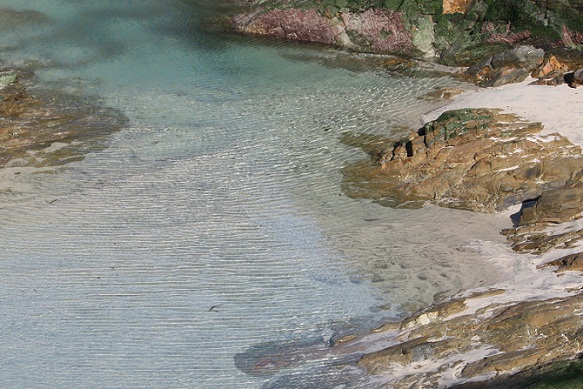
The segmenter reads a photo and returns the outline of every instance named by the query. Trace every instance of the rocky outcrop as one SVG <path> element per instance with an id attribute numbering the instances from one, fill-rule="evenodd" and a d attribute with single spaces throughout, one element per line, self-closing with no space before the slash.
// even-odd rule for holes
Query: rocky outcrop
<path id="1" fill-rule="evenodd" d="M 503 381 L 519 371 L 561 360 L 576 358 L 583 350 L 580 340 L 583 333 L 583 319 L 579 313 L 583 307 L 583 294 L 576 294 L 570 297 L 506 304 L 491 304 L 479 309 L 475 313 L 462 315 L 447 313 L 447 309 L 424 311 L 403 322 L 397 334 L 392 334 L 399 341 L 395 344 L 380 350 L 365 354 L 358 363 L 371 374 L 379 376 L 394 388 L 444 388 L 444 381 L 462 383 L 470 381 L 496 377 L 498 381 Z M 472 304 L 475 297 L 452 301 L 455 306 Z M 479 383 L 474 382 L 470 385 L 458 387 L 481 388 Z"/>
<path id="2" fill-rule="evenodd" d="M 370 9 L 360 13 L 344 12 L 333 18 L 327 17 L 313 9 L 300 9 L 288 8 L 262 11 L 237 16 L 232 20 L 238 30 L 247 33 L 282 38 L 295 41 L 320 43 L 364 50 L 385 53 L 412 54 L 413 49 L 412 35 L 404 28 L 401 13 L 387 10 Z"/>
<path id="3" fill-rule="evenodd" d="M 506 229 L 501 232 L 506 235 L 513 249 L 519 252 L 541 255 L 555 249 L 569 249 L 578 245 L 583 238 L 583 229 L 575 222 L 583 216 L 583 183 L 579 182 L 557 189 L 546 191 L 539 197 L 525 203 L 519 213 L 518 227 Z M 581 180 L 581 171 L 575 179 Z M 558 225 L 564 228 L 554 228 Z"/>
<path id="4" fill-rule="evenodd" d="M 378 387 L 398 389 L 422 388 L 426 389 L 443 388 L 521 388 L 531 377 L 520 372 L 531 372 L 554 363 L 576 359 L 583 351 L 583 345 L 580 341 L 583 331 L 583 295 L 580 291 L 559 297 L 534 299 L 520 302 L 513 301 L 505 290 L 494 289 L 452 299 L 418 312 L 399 322 L 387 323 L 365 334 L 348 334 L 331 341 L 318 339 L 281 343 L 274 342 L 255 345 L 235 357 L 235 364 L 242 371 L 254 376 L 266 377 L 279 375 L 280 378 L 262 387 L 269 388 L 292 387 L 306 387 L 307 382 L 312 383 L 312 377 L 297 382 L 297 368 L 314 360 L 328 360 L 330 364 L 327 368 L 336 372 L 328 380 L 324 370 L 316 373 L 325 377 L 321 384 L 313 387 L 344 386 L 357 388 Z M 367 373 L 362 377 L 356 373 L 363 370 Z M 289 376 L 280 375 L 290 368 Z M 580 259 L 571 263 L 580 263 Z"/>
<path id="5" fill-rule="evenodd" d="M 583 254 L 579 248 L 583 239 L 583 157 L 579 148 L 558 135 L 540 136 L 540 124 L 526 123 L 514 116 L 483 109 L 467 109 L 449 112 L 385 150 L 375 149 L 372 141 L 362 146 L 371 156 L 371 160 L 345 168 L 343 187 L 352 197 L 369 197 L 397 206 L 409 203 L 413 200 L 432 201 L 441 205 L 480 211 L 493 211 L 517 202 L 523 202 L 520 211 L 512 217 L 516 226 L 503 231 L 516 251 L 540 256 L 553 250 L 569 250 L 557 259 L 543 260 L 538 269 L 552 268 L 556 273 L 583 272 Z M 391 388 L 520 388 L 532 381 L 529 374 L 548 372 L 554 366 L 579 357 L 583 351 L 580 340 L 583 335 L 583 295 L 579 286 L 566 287 L 555 298 L 537 296 L 525 301 L 512 301 L 512 293 L 500 290 L 453 299 L 445 303 L 437 304 L 406 319 L 397 326 L 393 323 L 378 330 L 394 342 L 382 340 L 389 345 L 363 355 L 358 364 Z M 531 293 L 529 280 L 521 293 Z"/>
<path id="6" fill-rule="evenodd" d="M 569 222 L 578 218 L 583 211 L 583 183 L 579 183 L 567 187 L 544 192 L 535 202 L 533 206 L 523 209 L 520 219 L 520 226 L 531 226 L 537 224 L 562 223 Z"/>
<path id="7" fill-rule="evenodd" d="M 443 113 L 439 118 L 374 156 L 372 160 L 343 168 L 344 179 L 342 185 L 345 193 L 354 198 L 371 198 L 393 206 L 401 206 L 412 201 L 431 201 L 443 206 L 485 212 L 493 212 L 524 201 L 537 198 L 547 191 L 559 188 L 581 179 L 583 172 L 583 160 L 580 149 L 558 134 L 544 136 L 540 135 L 541 124 L 522 122 L 517 116 L 482 109 L 467 109 Z"/>
<path id="8" fill-rule="evenodd" d="M 321 43 L 331 45 L 336 44 L 341 32 L 337 25 L 321 15 L 315 10 L 289 9 L 276 9 L 269 12 L 238 15 L 232 20 L 241 31 L 252 34 L 269 36 L 297 41 Z"/>

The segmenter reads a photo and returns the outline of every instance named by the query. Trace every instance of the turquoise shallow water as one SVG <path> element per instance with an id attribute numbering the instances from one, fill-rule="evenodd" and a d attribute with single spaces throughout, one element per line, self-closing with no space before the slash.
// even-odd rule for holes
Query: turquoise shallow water
<path id="1" fill-rule="evenodd" d="M 426 228 L 441 220 L 442 210 L 396 211 L 341 196 L 339 167 L 363 157 L 362 152 L 342 145 L 338 139 L 346 130 L 382 134 L 392 129 L 418 125 L 418 117 L 434 105 L 418 98 L 432 88 L 453 83 L 447 77 L 419 79 L 380 71 L 335 66 L 337 53 L 331 50 L 207 32 L 199 28 L 199 21 L 216 11 L 211 2 L 160 0 L 122 1 L 0 0 L 0 6 L 20 11 L 35 10 L 46 16 L 25 18 L 19 25 L 5 28 L 0 40 L 0 54 L 5 65 L 36 64 L 35 87 L 88 96 L 119 110 L 130 119 L 128 128 L 109 137 L 107 150 L 89 150 L 84 160 L 55 170 L 52 174 L 7 174 L 4 178 L 11 190 L 0 199 L 0 354 L 0 387 L 141 387 L 254 388 L 263 386 L 304 387 L 325 368 L 330 377 L 340 377 L 322 357 L 290 371 L 294 378 L 280 378 L 286 371 L 267 376 L 249 376 L 236 368 L 233 356 L 259 343 L 326 338 L 338 328 L 370 326 L 381 318 L 396 317 L 403 305 L 429 301 L 435 292 L 461 287 L 463 282 L 449 271 L 451 259 L 470 238 Z M 456 216 L 469 226 L 478 216 Z M 464 260 L 472 259 L 472 250 L 461 250 Z"/>

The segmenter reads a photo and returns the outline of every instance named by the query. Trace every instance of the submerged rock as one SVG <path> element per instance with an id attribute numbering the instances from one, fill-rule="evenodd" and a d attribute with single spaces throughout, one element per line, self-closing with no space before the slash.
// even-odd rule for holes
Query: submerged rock
<path id="1" fill-rule="evenodd" d="M 42 167 L 59 165 L 83 158 L 85 142 L 90 140 L 95 148 L 106 135 L 123 128 L 128 120 L 120 113 L 112 109 L 100 106 L 79 97 L 49 92 L 44 97 L 42 92 L 38 92 L 33 97 L 19 80 L 19 72 L 12 70 L 0 73 L 0 167 L 9 166 L 22 166 Z"/>
<path id="2" fill-rule="evenodd" d="M 529 199 L 537 198 L 545 191 L 563 187 L 568 183 L 579 178 L 583 169 L 583 160 L 580 149 L 558 134 L 543 136 L 539 134 L 542 128 L 541 123 L 527 123 L 512 115 L 484 109 L 465 109 L 447 112 L 404 139 L 395 143 L 370 161 L 354 164 L 343 169 L 344 178 L 341 186 L 346 194 L 354 198 L 372 198 L 397 206 L 413 201 L 431 201 L 443 206 L 485 212 L 493 212 Z"/>
<path id="3" fill-rule="evenodd" d="M 23 26 L 32 25 L 40 25 L 46 23 L 50 20 L 47 16 L 40 12 L 32 10 L 27 10 L 19 11 L 8 8 L 0 8 L 0 31 L 10 31 Z"/>

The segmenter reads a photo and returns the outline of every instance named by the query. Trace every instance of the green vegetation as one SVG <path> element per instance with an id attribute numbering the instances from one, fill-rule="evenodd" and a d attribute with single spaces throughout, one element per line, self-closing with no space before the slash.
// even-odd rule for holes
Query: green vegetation
<path id="1" fill-rule="evenodd" d="M 530 378 L 526 380 L 522 383 L 515 386 L 518 389 L 579 389 L 583 387 L 583 360 L 576 360 L 578 361 L 559 362 L 549 366 L 550 370 Z"/>

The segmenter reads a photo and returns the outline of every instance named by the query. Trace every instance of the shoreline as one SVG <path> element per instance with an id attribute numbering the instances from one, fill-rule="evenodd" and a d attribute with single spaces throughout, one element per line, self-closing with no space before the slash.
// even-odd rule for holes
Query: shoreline
<path id="1" fill-rule="evenodd" d="M 449 298 L 445 304 L 451 307 L 461 301 L 465 309 L 445 309 L 442 317 L 439 304 L 433 304 L 428 308 L 406 320 L 401 335 L 441 320 L 452 320 L 459 319 L 468 314 L 474 315 L 479 311 L 493 305 L 500 306 L 514 303 L 553 297 L 565 298 L 575 294 L 565 289 L 577 289 L 582 285 L 578 275 L 570 274 L 561 277 L 553 275 L 551 269 L 539 270 L 538 266 L 557 258 L 556 250 L 539 258 L 526 254 L 511 253 L 509 248 L 492 247 L 485 241 L 484 246 L 485 252 L 489 254 L 493 263 L 497 262 L 501 269 L 506 268 L 507 273 L 499 283 L 483 288 L 468 290 Z M 541 121 L 539 117 L 549 121 L 545 126 L 545 133 L 564 131 L 569 139 L 579 145 L 583 145 L 583 139 L 577 132 L 577 122 L 569 108 L 573 105 L 577 114 L 577 105 L 581 103 L 581 96 L 576 89 L 574 94 L 568 93 L 568 96 L 576 95 L 574 102 L 552 97 L 556 94 L 565 94 L 564 88 L 571 91 L 566 85 L 556 87 L 544 86 L 526 86 L 526 82 L 518 85 L 513 84 L 498 88 L 463 93 L 448 104 L 423 116 L 423 120 L 446 110 L 455 109 L 456 105 L 466 108 L 472 103 L 481 108 L 493 102 L 500 105 L 491 107 L 504 109 L 518 114 L 526 119 Z M 523 87 L 547 92 L 554 89 L 554 93 L 531 94 L 526 92 Z M 434 367 L 426 363 L 413 365 L 413 369 L 426 369 L 430 370 Z M 339 340 L 339 351 L 343 350 L 343 344 L 349 348 L 353 345 L 349 339 L 345 342 Z M 486 352 L 473 354 L 476 360 L 488 356 Z M 399 336 L 392 327 L 389 332 L 393 338 Z M 403 376 L 413 371 L 406 368 L 399 373 Z M 583 228 L 583 224 L 574 223 L 573 228 Z M 498 293 L 496 287 L 504 289 L 507 293 Z M 374 348 L 388 344 L 381 341 Z M 510 214 L 516 210 L 507 211 L 510 226 Z M 551 100 L 552 104 L 544 104 L 546 99 Z M 379 332 L 375 332 L 373 339 L 378 338 Z M 368 348 L 366 352 L 377 352 Z M 528 98 L 524 98 L 524 94 L 529 94 Z"/>
<path id="2" fill-rule="evenodd" d="M 356 374 L 350 381 L 355 387 L 428 388 L 521 388 L 520 384 L 557 363 L 570 363 L 583 351 L 574 340 L 580 339 L 578 331 L 583 330 L 583 279 L 576 271 L 556 272 L 557 266 L 545 266 L 550 262 L 581 250 L 577 243 L 569 248 L 555 248 L 541 255 L 514 251 L 509 241 L 489 241 L 487 236 L 501 231 L 484 230 L 472 243 L 484 259 L 500 271 L 499 280 L 491 284 L 450 292 L 434 303 L 395 322 L 389 322 L 367 333 L 346 334 L 306 346 L 296 345 L 303 353 L 316 359 L 327 358 L 336 366 L 342 366 Z M 575 120 L 579 107 L 583 107 L 583 89 L 571 89 L 567 85 L 553 86 L 529 85 L 530 79 L 521 83 L 486 89 L 469 89 L 442 106 L 422 116 L 424 122 L 433 120 L 445 111 L 466 108 L 488 108 L 516 114 L 527 121 L 540 120 L 544 126 L 541 134 L 560 133 L 581 147 L 582 143 L 577 137 L 581 125 Z M 283 344 L 274 355 L 267 348 L 262 359 L 295 366 L 296 346 Z M 521 203 L 492 214 L 484 214 L 485 218 L 507 221 L 506 227 L 513 227 L 512 215 L 521 211 Z M 554 225 L 544 230 L 551 235 L 567 230 L 583 230 L 583 219 Z M 566 115 L 571 109 L 576 115 Z"/>
<path id="3" fill-rule="evenodd" d="M 453 327 L 460 322 L 494 321 L 499 312 L 514 309 L 521 315 L 528 315 L 528 311 L 521 312 L 521 307 L 528 310 L 531 305 L 553 300 L 562 301 L 553 309 L 558 309 L 562 303 L 580 298 L 583 287 L 583 279 L 578 271 L 557 272 L 555 266 L 547 266 L 550 262 L 581 251 L 580 241 L 568 248 L 554 248 L 543 254 L 513 252 L 510 243 L 504 247 L 496 247 L 479 237 L 475 238 L 482 243 L 486 259 L 498 267 L 502 276 L 500 281 L 486 287 L 465 290 L 414 314 L 401 323 L 390 323 L 380 328 L 368 338 L 364 337 L 361 341 L 369 347 L 359 364 L 364 364 L 369 373 L 381 380 L 386 379 L 396 388 L 407 387 L 412 384 L 422 388 L 441 387 L 479 388 L 505 384 L 509 378 L 520 377 L 526 372 L 548 366 L 544 363 L 512 368 L 512 360 L 505 361 L 509 366 L 489 367 L 485 361 L 500 355 L 496 348 L 480 340 L 481 334 L 476 337 L 470 353 L 459 352 L 457 365 L 447 367 L 456 356 L 449 354 L 443 359 L 428 356 L 402 362 L 404 358 L 387 351 L 402 348 L 403 354 L 410 346 L 412 352 L 421 347 L 436 347 L 430 354 L 437 356 L 439 339 L 428 339 L 415 345 L 415 334 L 428 334 L 440 327 L 444 337 L 457 336 L 451 333 L 447 336 L 447 322 Z M 466 91 L 454 97 L 451 102 L 422 116 L 423 123 L 433 121 L 446 111 L 470 108 L 482 108 L 500 110 L 505 113 L 513 113 L 525 120 L 543 123 L 542 135 L 559 133 L 578 146 L 583 147 L 583 125 L 576 117 L 583 117 L 583 89 L 574 89 L 564 85 L 555 86 L 529 85 L 534 79 L 529 78 L 523 82 L 492 88 Z M 544 232 L 550 235 L 583 229 L 583 220 L 579 219 L 545 227 Z M 494 215 L 508 217 L 508 227 L 512 227 L 511 215 L 520 211 L 520 203 Z M 577 359 L 580 349 L 569 358 L 558 357 L 550 363 Z M 473 376 L 464 375 L 468 366 L 480 365 Z M 373 346 L 384 332 L 381 343 L 392 345 L 385 349 Z M 576 321 L 580 319 L 581 311 L 575 310 L 569 315 Z"/>
<path id="4" fill-rule="evenodd" d="M 451 102 L 422 116 L 421 119 L 424 124 L 437 119 L 442 113 L 452 110 L 471 108 L 499 109 L 504 113 L 512 113 L 529 122 L 540 122 L 544 126 L 541 135 L 558 134 L 563 136 L 576 145 L 583 148 L 583 123 L 577 120 L 577 115 L 583 116 L 583 88 L 578 89 L 570 88 L 566 84 L 555 86 L 529 85 L 535 79 L 529 78 L 522 82 L 493 88 L 468 90 L 454 97 Z M 559 254 L 563 254 L 567 252 L 558 253 L 556 249 L 538 257 L 523 253 L 514 253 L 519 259 L 529 257 L 529 262 L 536 266 L 540 266 L 555 259 Z M 495 216 L 506 216 L 508 220 L 508 227 L 512 227 L 511 215 L 520 211 L 520 203 L 509 208 L 495 213 Z M 583 228 L 583 220 L 576 220 L 572 222 L 557 224 L 565 228 Z M 500 254 L 492 253 L 490 261 L 496 263 Z M 578 283 L 583 285 L 583 280 L 577 276 Z M 506 281 L 502 280 L 491 286 L 496 286 Z M 513 266 L 513 271 L 518 269 Z"/>

